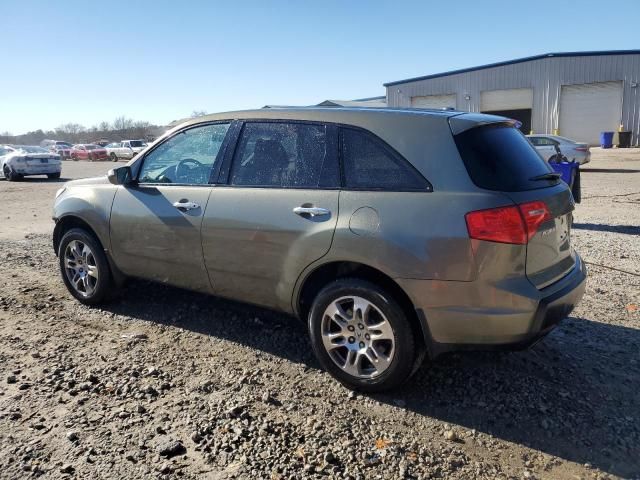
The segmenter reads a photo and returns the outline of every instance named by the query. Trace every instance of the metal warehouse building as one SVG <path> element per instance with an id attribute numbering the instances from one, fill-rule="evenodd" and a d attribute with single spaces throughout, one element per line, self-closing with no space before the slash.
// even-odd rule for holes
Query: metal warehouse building
<path id="1" fill-rule="evenodd" d="M 520 120 L 524 132 L 557 134 L 595 145 L 599 144 L 600 131 L 632 131 L 631 145 L 639 145 L 640 137 L 640 50 L 552 53 L 437 74 L 386 83 L 388 107 L 453 108 L 464 111 L 493 113 Z"/>

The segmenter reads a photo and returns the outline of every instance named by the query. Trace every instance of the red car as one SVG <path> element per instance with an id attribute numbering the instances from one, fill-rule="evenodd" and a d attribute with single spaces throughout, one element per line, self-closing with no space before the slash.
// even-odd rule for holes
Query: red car
<path id="1" fill-rule="evenodd" d="M 70 154 L 71 159 L 75 161 L 85 159 L 90 161 L 99 160 L 108 160 L 107 150 L 97 145 L 91 144 L 79 144 L 72 147 Z"/>

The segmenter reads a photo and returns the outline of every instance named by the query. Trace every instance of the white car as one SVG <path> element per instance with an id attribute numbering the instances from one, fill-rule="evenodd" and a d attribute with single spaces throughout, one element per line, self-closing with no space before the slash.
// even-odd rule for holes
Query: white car
<path id="1" fill-rule="evenodd" d="M 590 160 L 590 154 L 589 145 L 585 143 L 576 142 L 565 137 L 554 135 L 533 134 L 527 136 L 536 149 L 542 156 L 547 161 L 557 154 L 556 147 L 560 149 L 562 155 L 566 157 L 569 162 L 574 161 L 580 164 L 587 164 Z"/>
<path id="2" fill-rule="evenodd" d="M 24 176 L 41 175 L 47 175 L 48 178 L 53 179 L 60 178 L 61 172 L 61 161 L 59 155 L 52 153 L 41 147 L 35 146 L 18 146 L 0 145 L 0 176 L 10 181 L 21 180 Z"/>
<path id="3" fill-rule="evenodd" d="M 131 159 L 138 153 L 148 146 L 143 140 L 126 140 L 121 142 L 110 143 L 105 147 L 110 158 L 114 162 L 121 158 L 127 159 Z"/>

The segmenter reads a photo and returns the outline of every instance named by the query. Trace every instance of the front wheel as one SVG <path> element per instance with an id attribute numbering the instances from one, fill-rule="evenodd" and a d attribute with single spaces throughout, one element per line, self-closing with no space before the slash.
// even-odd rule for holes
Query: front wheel
<path id="1" fill-rule="evenodd" d="M 416 348 L 411 326 L 405 312 L 390 294 L 373 283 L 356 278 L 338 279 L 320 291 L 313 303 L 309 318 L 309 331 L 314 352 L 324 368 L 339 381 L 349 388 L 366 392 L 376 392 L 396 388 L 410 377 L 415 362 Z"/>
<path id="2" fill-rule="evenodd" d="M 66 287 L 73 296 L 83 304 L 92 305 L 98 304 L 104 301 L 112 289 L 112 278 L 107 259 L 103 249 L 98 241 L 92 234 L 81 228 L 75 228 L 66 232 L 60 242 L 58 250 L 59 265 L 62 277 Z"/>
<path id="3" fill-rule="evenodd" d="M 117 162 L 118 160 L 118 158 L 116 154 L 112 152 L 110 155 L 111 161 L 113 162 Z"/>
<path id="4" fill-rule="evenodd" d="M 59 179 L 61 176 L 61 172 L 57 172 L 55 173 L 47 174 L 47 177 L 50 179 Z"/>

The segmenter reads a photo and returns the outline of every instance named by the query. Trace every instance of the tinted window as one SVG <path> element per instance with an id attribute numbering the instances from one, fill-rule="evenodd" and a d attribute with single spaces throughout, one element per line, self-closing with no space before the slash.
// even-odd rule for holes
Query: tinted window
<path id="1" fill-rule="evenodd" d="M 270 123 L 250 122 L 245 124 L 234 158 L 230 179 L 231 185 L 246 186 L 262 186 L 288 188 L 318 188 L 338 185 L 338 170 L 337 163 L 328 152 L 327 129 L 324 125 L 293 123 Z"/>
<path id="2" fill-rule="evenodd" d="M 530 137 L 529 139 L 532 143 L 533 145 L 538 146 L 551 146 L 555 145 L 556 142 L 548 138 L 544 137 Z"/>
<path id="3" fill-rule="evenodd" d="M 230 124 L 226 123 L 201 126 L 189 129 L 176 134 L 153 150 L 145 155 L 139 177 L 139 183 L 207 184 L 213 167 Z"/>
<path id="4" fill-rule="evenodd" d="M 540 156 L 520 131 L 510 126 L 500 125 L 493 125 L 473 128 L 455 136 L 455 141 L 472 181 L 479 187 L 490 190 L 505 191 L 523 191 L 557 184 L 559 180 L 530 180 L 533 177 L 554 171 Z"/>
<path id="5" fill-rule="evenodd" d="M 371 134 L 357 130 L 342 129 L 342 156 L 346 188 L 373 190 L 405 191 L 410 190 L 430 190 L 430 185 L 408 162 L 395 153 L 381 141 Z"/>

